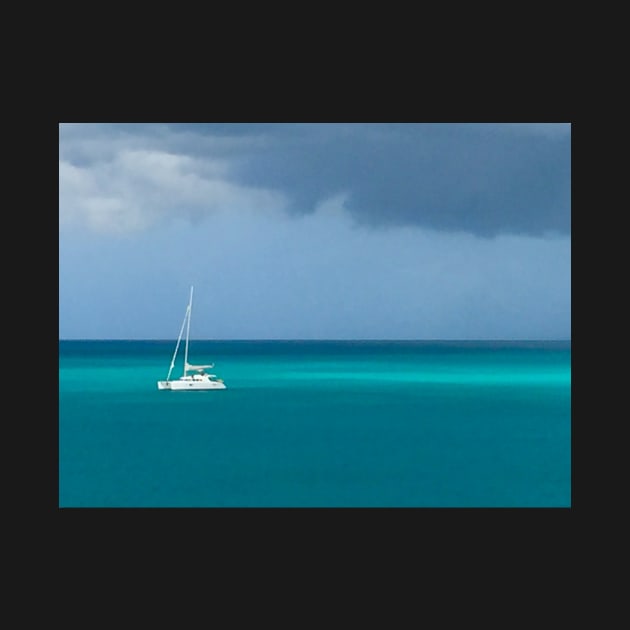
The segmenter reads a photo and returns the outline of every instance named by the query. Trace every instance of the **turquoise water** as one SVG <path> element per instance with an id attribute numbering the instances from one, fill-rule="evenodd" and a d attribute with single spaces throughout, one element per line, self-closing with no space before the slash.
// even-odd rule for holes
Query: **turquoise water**
<path id="1" fill-rule="evenodd" d="M 571 342 L 357 342 L 191 341 L 191 362 L 216 362 L 214 370 L 229 386 L 223 391 L 179 392 L 157 391 L 156 380 L 165 379 L 175 342 L 153 341 L 59 341 L 59 506 L 64 507 L 571 507 Z M 174 377 L 181 374 L 181 363 L 176 366 Z"/>

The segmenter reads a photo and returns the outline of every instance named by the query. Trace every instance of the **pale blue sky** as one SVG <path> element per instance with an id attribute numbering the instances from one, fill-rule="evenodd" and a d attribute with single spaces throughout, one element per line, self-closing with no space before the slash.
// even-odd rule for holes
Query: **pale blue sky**
<path id="1" fill-rule="evenodd" d="M 86 124 L 60 124 L 59 183 L 59 334 L 62 339 L 174 339 L 179 331 L 191 283 L 196 286 L 190 337 L 201 339 L 571 339 L 571 273 L 570 124 L 466 124 Z"/>

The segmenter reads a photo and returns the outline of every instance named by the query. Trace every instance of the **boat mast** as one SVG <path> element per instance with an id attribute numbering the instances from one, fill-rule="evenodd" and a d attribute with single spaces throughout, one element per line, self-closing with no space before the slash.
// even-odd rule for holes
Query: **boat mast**
<path id="1" fill-rule="evenodd" d="M 170 381 L 170 376 L 174 367 L 177 354 L 186 322 L 188 315 L 188 308 L 187 308 L 182 324 L 175 349 L 167 376 L 166 381 Z"/>
<path id="2" fill-rule="evenodd" d="M 189 335 L 190 324 L 192 304 L 193 292 L 193 286 L 191 285 L 189 302 L 188 309 L 188 317 L 186 335 L 185 349 L 184 364 L 184 377 L 187 373 L 188 360 L 187 359 L 188 355 Z"/>

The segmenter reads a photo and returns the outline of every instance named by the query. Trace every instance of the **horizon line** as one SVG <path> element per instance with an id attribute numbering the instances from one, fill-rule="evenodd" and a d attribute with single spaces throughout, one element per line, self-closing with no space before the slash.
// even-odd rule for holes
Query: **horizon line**
<path id="1" fill-rule="evenodd" d="M 547 341 L 570 342 L 573 338 L 551 338 L 547 337 L 533 338 L 500 338 L 495 338 L 227 338 L 223 339 L 209 338 L 197 338 L 190 341 L 211 342 L 227 342 L 278 341 L 295 341 L 299 342 L 310 341 L 335 342 L 342 341 L 371 341 L 404 342 L 419 341 L 428 342 L 437 341 L 452 342 L 507 341 L 520 342 Z M 175 337 L 169 338 L 85 338 L 81 337 L 71 338 L 66 337 L 57 339 L 60 341 L 166 341 L 171 342 L 175 340 Z"/>

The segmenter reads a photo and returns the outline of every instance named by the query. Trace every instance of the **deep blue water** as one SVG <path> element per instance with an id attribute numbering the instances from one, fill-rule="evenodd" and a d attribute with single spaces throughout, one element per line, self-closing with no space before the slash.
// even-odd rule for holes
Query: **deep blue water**
<path id="1" fill-rule="evenodd" d="M 156 381 L 165 378 L 174 348 L 174 341 L 59 341 L 59 507 L 571 507 L 571 342 L 385 342 L 191 341 L 190 362 L 215 362 L 214 372 L 226 382 L 228 390 L 201 392 L 157 391 Z M 181 357 L 172 376 L 181 375 Z"/>

